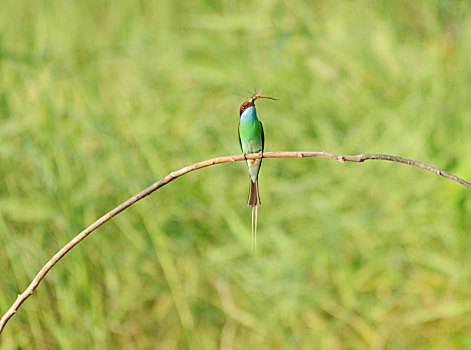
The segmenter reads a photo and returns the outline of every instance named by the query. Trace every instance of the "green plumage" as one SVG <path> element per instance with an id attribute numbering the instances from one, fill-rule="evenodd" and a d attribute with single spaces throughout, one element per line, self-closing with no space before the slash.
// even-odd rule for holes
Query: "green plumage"
<path id="1" fill-rule="evenodd" d="M 262 124 L 257 117 L 255 106 L 253 104 L 243 111 L 241 115 L 239 127 L 239 142 L 243 153 L 246 154 L 263 152 L 264 146 L 264 134 Z M 253 160 L 247 160 L 247 164 L 249 169 L 250 179 L 250 189 L 248 203 L 249 206 L 260 206 L 260 201 L 258 187 L 258 176 L 261 164 L 261 159 L 257 159 Z"/>

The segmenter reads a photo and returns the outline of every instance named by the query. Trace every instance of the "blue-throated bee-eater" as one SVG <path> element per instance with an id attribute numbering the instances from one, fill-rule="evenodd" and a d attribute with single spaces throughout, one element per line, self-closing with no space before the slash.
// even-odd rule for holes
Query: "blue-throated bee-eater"
<path id="1" fill-rule="evenodd" d="M 247 205 L 252 207 L 252 252 L 256 247 L 256 240 L 257 218 L 258 208 L 261 204 L 259 195 L 258 176 L 262 161 L 261 156 L 264 149 L 264 133 L 262 124 L 258 119 L 255 104 L 255 100 L 262 98 L 277 100 L 276 98 L 261 95 L 261 89 L 246 100 L 240 107 L 240 117 L 238 130 L 240 146 L 244 154 L 256 153 L 260 153 L 260 159 L 247 159 L 247 163 L 249 170 L 250 180 L 249 195 Z"/>

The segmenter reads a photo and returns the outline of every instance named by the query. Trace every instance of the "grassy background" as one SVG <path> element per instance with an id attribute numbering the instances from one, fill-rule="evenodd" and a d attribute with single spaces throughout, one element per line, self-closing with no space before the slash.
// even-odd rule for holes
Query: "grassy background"
<path id="1" fill-rule="evenodd" d="M 2 1 L 0 24 L 0 313 L 4 313 L 40 268 L 66 242 L 101 215 L 166 174 L 188 164 L 208 158 L 239 153 L 237 137 L 238 108 L 246 94 L 258 86 L 280 101 L 259 101 L 258 113 L 265 126 L 267 151 L 298 150 L 344 153 L 389 153 L 422 161 L 471 179 L 471 68 L 471 5 L 463 1 L 272 1 L 12 1 Z M 343 165 L 329 160 L 265 160 L 260 174 L 262 205 L 259 215 L 259 242 L 257 256 L 250 255 L 250 211 L 245 205 L 248 188 L 247 170 L 243 163 L 215 166 L 184 176 L 123 213 L 90 236 L 62 260 L 8 324 L 0 339 L 1 349 L 177 349 L 455 349 L 471 347 L 471 192 L 455 183 L 415 168 L 383 162 Z"/>

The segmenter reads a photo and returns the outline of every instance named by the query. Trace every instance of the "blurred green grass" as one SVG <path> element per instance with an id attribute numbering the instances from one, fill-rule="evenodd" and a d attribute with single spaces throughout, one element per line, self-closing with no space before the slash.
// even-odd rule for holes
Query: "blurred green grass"
<path id="1" fill-rule="evenodd" d="M 469 180 L 471 176 L 471 124 L 469 90 L 471 83 L 471 6 L 465 1 L 355 1 L 338 3 L 325 1 L 154 1 L 3 1 L 0 16 L 0 313 L 4 313 L 41 267 L 63 245 L 102 214 L 171 171 L 200 160 L 240 152 L 237 139 L 238 108 L 243 99 L 232 92 L 246 94 L 258 86 L 280 101 L 258 103 L 259 116 L 264 123 L 267 151 L 302 150 L 351 154 L 373 152 L 404 156 L 434 165 Z M 259 215 L 259 249 L 256 256 L 250 256 L 250 211 L 245 205 L 248 188 L 247 171 L 243 163 L 215 166 L 178 179 L 115 218 L 70 252 L 51 272 L 5 328 L 0 340 L 2 349 L 36 348 L 243 349 L 454 349 L 471 347 L 470 192 L 455 183 L 410 167 L 382 162 L 342 165 L 328 160 L 265 160 L 260 174 L 262 205 Z"/>

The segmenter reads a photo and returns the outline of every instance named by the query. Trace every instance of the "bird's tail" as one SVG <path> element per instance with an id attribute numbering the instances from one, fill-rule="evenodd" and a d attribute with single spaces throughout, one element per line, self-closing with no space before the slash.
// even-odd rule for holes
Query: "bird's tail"
<path id="1" fill-rule="evenodd" d="M 256 249 L 257 237 L 257 231 L 258 211 L 258 206 L 253 206 L 252 209 L 252 242 L 251 247 L 252 253 L 255 253 Z"/>
<path id="2" fill-rule="evenodd" d="M 255 182 L 252 182 L 251 178 L 250 181 L 250 186 L 249 195 L 248 199 L 247 206 L 252 206 L 252 207 L 261 205 L 259 193 L 258 178 L 257 178 Z"/>
<path id="3" fill-rule="evenodd" d="M 252 207 L 252 253 L 255 253 L 256 247 L 257 234 L 258 208 L 261 204 L 260 200 L 258 182 L 258 177 L 255 182 L 250 181 L 250 187 L 249 196 L 248 200 L 247 205 Z"/>

